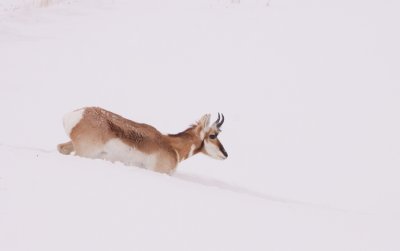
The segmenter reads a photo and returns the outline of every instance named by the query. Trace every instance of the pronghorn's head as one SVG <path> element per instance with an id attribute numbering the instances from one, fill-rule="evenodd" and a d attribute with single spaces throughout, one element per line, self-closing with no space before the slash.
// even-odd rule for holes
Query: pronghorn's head
<path id="1" fill-rule="evenodd" d="M 219 114 L 218 113 L 218 118 L 210 127 L 210 114 L 205 114 L 200 120 L 198 124 L 200 133 L 200 137 L 202 141 L 202 146 L 200 151 L 209 156 L 216 159 L 222 159 L 220 160 L 227 159 L 228 155 L 218 138 L 218 134 L 222 131 L 220 128 L 224 122 L 224 116 Z"/>

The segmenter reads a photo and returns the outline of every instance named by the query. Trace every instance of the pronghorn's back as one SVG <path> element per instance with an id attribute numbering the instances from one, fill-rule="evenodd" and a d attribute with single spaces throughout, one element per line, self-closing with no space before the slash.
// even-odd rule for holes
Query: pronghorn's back
<path id="1" fill-rule="evenodd" d="M 176 168 L 178 162 L 198 152 L 203 151 L 202 147 L 205 143 L 199 138 L 201 134 L 205 135 L 201 126 L 189 128 L 180 136 L 164 135 L 152 126 L 132 121 L 98 107 L 87 107 L 72 112 L 65 115 L 63 120 L 64 128 L 71 141 L 58 146 L 59 151 L 64 154 L 69 154 L 74 151 L 76 155 L 84 157 L 104 159 L 112 161 L 120 161 L 128 165 L 134 165 L 161 172 L 170 173 Z M 186 149 L 190 147 L 190 152 Z"/>

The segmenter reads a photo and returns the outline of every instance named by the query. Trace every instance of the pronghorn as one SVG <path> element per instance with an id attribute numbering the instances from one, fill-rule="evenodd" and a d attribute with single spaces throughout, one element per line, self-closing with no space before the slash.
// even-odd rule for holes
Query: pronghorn
<path id="1" fill-rule="evenodd" d="M 132 121 L 98 107 L 87 107 L 72 112 L 65 115 L 63 119 L 64 128 L 71 141 L 58 145 L 59 152 L 63 154 L 71 154 L 73 151 L 78 156 L 96 159 L 103 159 L 111 161 L 119 161 L 127 165 L 137 166 L 163 173 L 173 174 L 178 164 L 178 163 L 200 152 L 217 159 L 226 159 L 228 155 L 223 146 L 217 137 L 221 131 L 220 128 L 224 122 L 224 116 L 219 114 L 217 119 L 210 127 L 210 114 L 203 115 L 200 120 L 184 131 L 177 134 L 162 134 L 152 126 Z"/>

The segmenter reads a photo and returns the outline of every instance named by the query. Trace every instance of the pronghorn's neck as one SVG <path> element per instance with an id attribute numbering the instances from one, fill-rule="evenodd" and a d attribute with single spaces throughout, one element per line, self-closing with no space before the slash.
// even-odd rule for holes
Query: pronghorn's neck
<path id="1" fill-rule="evenodd" d="M 180 162 L 200 152 L 203 142 L 202 144 L 202 139 L 198 136 L 198 132 L 196 132 L 197 128 L 196 127 L 192 127 L 180 133 L 176 134 L 172 134 L 166 135 L 167 139 L 177 155 L 178 162 Z"/>

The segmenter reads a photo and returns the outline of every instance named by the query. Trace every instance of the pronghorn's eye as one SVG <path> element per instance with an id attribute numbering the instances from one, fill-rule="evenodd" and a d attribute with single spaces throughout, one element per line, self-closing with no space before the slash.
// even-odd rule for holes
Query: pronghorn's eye
<path id="1" fill-rule="evenodd" d="M 216 139 L 218 135 L 216 134 L 212 134 L 208 136 L 210 137 L 208 138 L 212 139 Z"/>

